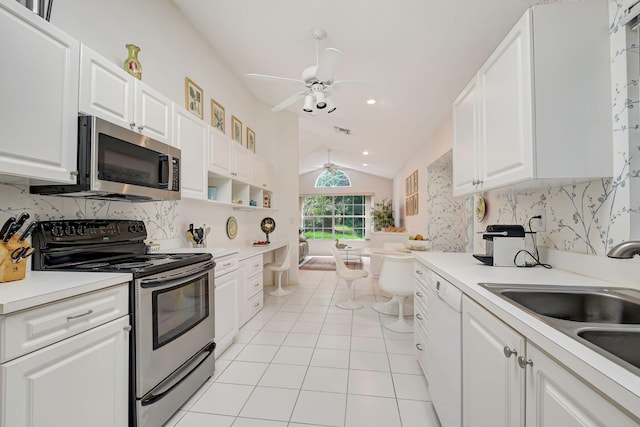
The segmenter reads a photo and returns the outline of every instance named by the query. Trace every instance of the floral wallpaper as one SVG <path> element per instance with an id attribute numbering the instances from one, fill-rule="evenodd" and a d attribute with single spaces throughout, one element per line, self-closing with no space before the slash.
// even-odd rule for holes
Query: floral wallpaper
<path id="1" fill-rule="evenodd" d="M 28 186 L 9 184 L 0 184 L 0 224 L 10 217 L 26 211 L 31 215 L 31 220 L 83 219 L 136 219 L 143 220 L 147 228 L 147 232 L 150 240 L 161 240 L 175 238 L 179 233 L 175 225 L 178 212 L 178 202 L 170 201 L 139 203 L 83 199 L 77 198 L 30 195 Z"/>
<path id="2" fill-rule="evenodd" d="M 454 198 L 452 194 L 453 184 L 453 168 L 452 151 L 449 151 L 427 167 L 427 198 L 428 236 L 431 242 L 431 250 L 453 252 L 466 251 L 466 232 L 467 222 L 465 206 L 465 200 L 461 198 Z"/>

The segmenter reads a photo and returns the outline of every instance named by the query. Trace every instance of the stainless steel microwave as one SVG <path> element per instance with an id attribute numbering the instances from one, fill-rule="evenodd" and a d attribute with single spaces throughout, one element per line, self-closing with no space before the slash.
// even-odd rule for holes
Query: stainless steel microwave
<path id="1" fill-rule="evenodd" d="M 180 200 L 180 171 L 181 153 L 179 149 L 145 136 L 139 133 L 111 123 L 94 116 L 79 116 L 78 121 L 78 168 L 77 183 L 69 185 L 52 185 L 30 186 L 31 194 L 53 195 L 99 199 L 133 201 Z"/>

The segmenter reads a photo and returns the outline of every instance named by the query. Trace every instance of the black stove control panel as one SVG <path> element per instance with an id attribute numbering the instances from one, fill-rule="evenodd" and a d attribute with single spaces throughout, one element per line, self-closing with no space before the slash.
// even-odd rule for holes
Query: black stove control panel
<path id="1" fill-rule="evenodd" d="M 143 221 L 134 220 L 60 220 L 58 221 L 40 221 L 32 237 L 33 245 L 38 248 L 43 249 L 53 244 L 88 244 L 106 242 L 119 242 L 142 241 L 147 237 L 146 229 Z"/>

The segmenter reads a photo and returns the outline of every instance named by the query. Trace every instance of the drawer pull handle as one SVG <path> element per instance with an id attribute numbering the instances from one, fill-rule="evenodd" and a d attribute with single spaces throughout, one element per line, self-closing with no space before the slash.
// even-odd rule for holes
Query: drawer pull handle
<path id="1" fill-rule="evenodd" d="M 517 356 L 517 351 L 511 349 L 507 346 L 506 345 L 503 349 L 504 354 L 506 358 L 509 358 L 513 355 Z"/>
<path id="2" fill-rule="evenodd" d="M 230 266 L 233 264 L 230 262 L 226 262 L 228 263 L 225 263 L 221 266 L 226 267 Z"/>
<path id="3" fill-rule="evenodd" d="M 259 287 L 260 285 L 260 283 L 258 282 L 253 286 L 255 287 Z"/>
<path id="4" fill-rule="evenodd" d="M 259 307 L 260 305 L 259 301 L 258 303 L 257 301 L 254 305 L 254 307 Z"/>
<path id="5" fill-rule="evenodd" d="M 123 327 L 123 330 L 126 332 L 130 332 L 132 330 L 132 326 L 131 325 L 127 325 Z"/>
<path id="6" fill-rule="evenodd" d="M 533 366 L 533 362 L 531 359 L 527 360 L 526 360 L 524 356 L 519 356 L 517 360 L 518 361 L 518 365 L 523 369 L 525 369 L 527 365 Z"/>
<path id="7" fill-rule="evenodd" d="M 417 319 L 422 320 L 423 320 L 423 318 L 420 313 L 417 313 L 416 316 Z"/>
<path id="8" fill-rule="evenodd" d="M 67 316 L 67 321 L 73 320 L 76 319 L 90 315 L 93 313 L 93 310 L 89 310 L 86 312 L 78 315 L 72 316 Z"/>
<path id="9" fill-rule="evenodd" d="M 417 343 L 416 342 L 416 347 L 419 351 L 423 351 L 424 349 L 422 345 L 423 344 Z"/>
<path id="10" fill-rule="evenodd" d="M 424 296 L 421 292 L 417 291 L 416 290 L 416 294 L 415 292 L 416 296 L 423 298 L 422 297 Z"/>
<path id="11" fill-rule="evenodd" d="M 260 264 L 258 263 L 259 264 L 254 264 L 254 267 L 258 268 L 259 266 L 260 268 Z"/>
<path id="12" fill-rule="evenodd" d="M 423 272 L 419 270 L 416 270 L 416 274 L 421 275 L 423 274 Z"/>

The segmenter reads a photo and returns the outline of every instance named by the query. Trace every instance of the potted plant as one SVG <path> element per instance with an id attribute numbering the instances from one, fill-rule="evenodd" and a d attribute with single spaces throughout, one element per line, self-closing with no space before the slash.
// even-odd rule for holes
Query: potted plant
<path id="1" fill-rule="evenodd" d="M 381 203 L 376 203 L 372 212 L 372 216 L 374 224 L 374 231 L 380 231 L 387 227 L 391 227 L 395 225 L 391 201 L 388 199 L 383 199 Z"/>

